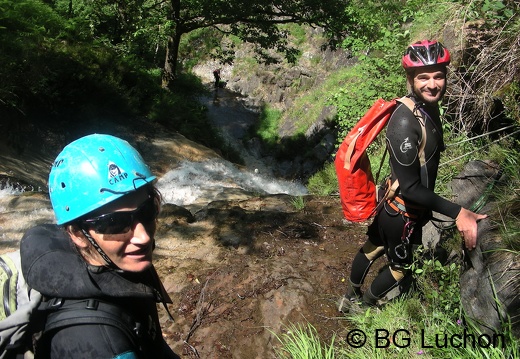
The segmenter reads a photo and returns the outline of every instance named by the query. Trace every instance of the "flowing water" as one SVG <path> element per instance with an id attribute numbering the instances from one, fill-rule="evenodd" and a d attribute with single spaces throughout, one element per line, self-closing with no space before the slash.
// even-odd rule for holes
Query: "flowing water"
<path id="1" fill-rule="evenodd" d="M 214 199 L 225 199 L 226 194 L 237 190 L 257 194 L 275 194 L 282 193 L 297 196 L 308 194 L 306 188 L 300 183 L 273 178 L 271 169 L 272 163 L 264 163 L 264 159 L 242 144 L 248 130 L 258 119 L 258 113 L 253 109 L 248 107 L 244 99 L 237 94 L 222 88 L 215 90 L 212 96 L 203 96 L 198 100 L 208 108 L 208 116 L 224 137 L 236 150 L 240 152 L 245 161 L 245 168 L 240 168 L 228 161 L 213 159 L 201 162 L 184 162 L 179 166 L 166 174 L 158 181 L 158 187 L 167 203 L 185 206 L 202 200 L 207 201 Z"/>
<path id="2" fill-rule="evenodd" d="M 308 194 L 306 188 L 300 183 L 274 178 L 270 169 L 272 164 L 267 163 L 244 146 L 242 141 L 248 129 L 258 119 L 258 113 L 248 107 L 240 96 L 224 89 L 218 89 L 213 96 L 201 97 L 200 101 L 208 107 L 208 116 L 220 130 L 222 135 L 243 155 L 246 165 L 240 167 L 228 161 L 213 158 L 200 162 L 186 161 L 178 164 L 158 180 L 157 186 L 163 195 L 165 202 L 185 206 L 196 203 L 208 203 L 214 200 L 235 198 L 241 195 L 245 197 L 253 195 L 282 193 L 297 196 Z M 24 191 L 16 183 L 3 182 L 0 192 L 0 241 L 5 243 L 19 238 L 24 231 L 35 224 L 55 221 L 47 194 L 41 191 L 37 196 L 24 196 Z"/>
<path id="3" fill-rule="evenodd" d="M 276 179 L 261 173 L 257 170 L 240 169 L 233 164 L 227 161 L 210 159 L 203 162 L 184 162 L 177 168 L 168 172 L 158 181 L 157 186 L 164 198 L 165 202 L 183 206 L 204 200 L 219 199 L 224 199 L 223 195 L 234 190 L 242 190 L 246 192 L 260 194 L 274 194 L 283 193 L 298 196 L 307 194 L 306 188 L 298 183 Z"/>

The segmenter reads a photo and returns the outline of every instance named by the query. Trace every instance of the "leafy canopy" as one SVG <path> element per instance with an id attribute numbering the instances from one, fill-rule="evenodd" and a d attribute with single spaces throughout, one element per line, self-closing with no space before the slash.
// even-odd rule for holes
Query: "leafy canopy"
<path id="1" fill-rule="evenodd" d="M 332 46 L 338 44 L 343 35 L 343 25 L 347 20 L 348 15 L 345 11 L 345 2 L 341 0 L 295 0 L 291 1 L 279 0 L 264 1 L 234 0 L 130 0 L 123 2 L 112 0 L 54 0 L 53 4 L 57 11 L 74 19 L 83 32 L 108 42 L 117 47 L 124 53 L 137 55 L 159 65 L 163 59 L 165 75 L 171 78 L 176 76 L 179 49 L 182 36 L 199 29 L 213 29 L 224 36 L 234 35 L 242 41 L 256 45 L 258 59 L 264 62 L 273 62 L 278 61 L 272 52 L 283 54 L 286 59 L 293 62 L 297 59 L 298 51 L 287 42 L 288 31 L 277 25 L 293 23 L 322 27 L 326 32 Z"/>

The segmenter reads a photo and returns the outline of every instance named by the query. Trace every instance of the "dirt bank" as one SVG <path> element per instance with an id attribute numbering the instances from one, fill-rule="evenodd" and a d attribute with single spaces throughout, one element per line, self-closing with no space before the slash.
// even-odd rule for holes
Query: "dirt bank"
<path id="1" fill-rule="evenodd" d="M 278 343 L 274 334 L 280 335 L 289 324 L 310 322 L 317 329 L 320 337 L 326 342 L 335 334 L 340 338 L 345 332 L 346 322 L 336 311 L 335 299 L 345 291 L 345 280 L 352 257 L 364 239 L 365 225 L 344 225 L 338 197 L 304 197 L 304 209 L 296 210 L 295 198 L 285 195 L 254 197 L 242 193 L 225 201 L 216 201 L 187 208 L 166 204 L 160 219 L 157 236 L 156 267 L 173 301 L 169 308 L 175 318 L 174 324 L 168 320 L 164 309 L 160 308 L 164 334 L 169 344 L 184 357 L 217 358 L 275 358 L 274 348 Z M 0 200 L 0 250 L 4 252 L 16 248 L 21 237 L 28 228 L 37 224 L 54 221 L 46 192 L 5 195 Z M 137 147 L 159 177 L 183 160 L 201 161 L 218 156 L 214 152 L 185 139 L 179 135 L 161 131 L 154 134 L 112 133 L 128 140 Z M 58 152 L 58 148 L 46 148 L 42 155 L 32 156 L 30 151 L 2 151 L 2 164 L 0 170 L 31 183 L 45 184 L 50 162 Z"/>
<path id="2" fill-rule="evenodd" d="M 308 322 L 314 326 L 323 340 L 328 341 L 335 335 L 340 338 L 345 334 L 347 323 L 337 312 L 335 302 L 345 289 L 345 281 L 352 257 L 364 240 L 365 225 L 344 225 L 337 198 L 305 197 L 305 209 L 297 211 L 292 204 L 293 198 L 283 195 L 213 203 L 195 215 L 200 219 L 189 224 L 183 215 L 177 215 L 179 219 L 172 223 L 173 215 L 161 224 L 158 235 L 157 268 L 174 302 L 171 308 L 176 318 L 176 323 L 169 323 L 163 310 L 164 331 L 168 341 L 175 349 L 188 357 L 215 358 L 276 358 L 273 349 L 278 343 L 273 333 L 280 335 L 289 324 L 299 323 L 304 325 Z"/>

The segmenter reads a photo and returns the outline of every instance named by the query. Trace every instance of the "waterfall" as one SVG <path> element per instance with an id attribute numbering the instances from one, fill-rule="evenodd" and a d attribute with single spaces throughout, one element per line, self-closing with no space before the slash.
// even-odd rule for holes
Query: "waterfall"
<path id="1" fill-rule="evenodd" d="M 166 203 L 170 203 L 183 206 L 195 203 L 208 203 L 217 199 L 223 199 L 231 193 L 244 195 L 285 194 L 300 196 L 308 194 L 307 189 L 301 183 L 275 178 L 272 174 L 273 163 L 266 163 L 266 159 L 244 146 L 242 141 L 248 130 L 258 119 L 258 111 L 246 104 L 240 95 L 224 89 L 219 89 L 213 93 L 213 97 L 207 96 L 201 96 L 199 101 L 208 108 L 208 117 L 226 141 L 241 153 L 246 165 L 240 168 L 229 161 L 214 158 L 199 162 L 184 161 L 168 172 L 158 180 L 157 185 Z M 15 184 L 10 184 L 8 180 L 0 189 L 0 198 L 21 194 L 25 191 Z"/>
<path id="2" fill-rule="evenodd" d="M 307 195 L 306 187 L 298 183 L 274 178 L 257 170 L 240 169 L 228 161 L 216 159 L 212 159 L 201 162 L 184 161 L 176 168 L 168 172 L 158 180 L 157 187 L 162 194 L 166 203 L 171 203 L 182 206 L 197 202 L 202 198 L 206 201 L 210 201 L 229 190 L 236 189 L 258 194 L 277 194 L 282 193 L 296 196 Z"/>

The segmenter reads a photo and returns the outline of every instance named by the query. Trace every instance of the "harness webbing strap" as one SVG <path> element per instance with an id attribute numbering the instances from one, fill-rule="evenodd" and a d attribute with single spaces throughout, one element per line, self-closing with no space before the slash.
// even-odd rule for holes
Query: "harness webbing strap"
<path id="1" fill-rule="evenodd" d="M 413 219 L 417 219 L 421 215 L 424 210 L 422 207 L 414 206 L 404 202 L 402 198 L 397 196 L 392 199 L 388 199 L 387 202 L 392 209 L 408 218 Z M 410 210 L 416 210 L 413 214 Z"/>
<path id="2" fill-rule="evenodd" d="M 49 312 L 45 325 L 44 333 L 71 326 L 87 324 L 96 324 L 113 326 L 121 330 L 129 338 L 132 343 L 138 347 L 138 340 L 142 335 L 142 324 L 138 322 L 122 308 L 118 305 L 96 299 L 68 299 L 54 298 L 49 301 L 43 302 L 38 309 Z"/>

